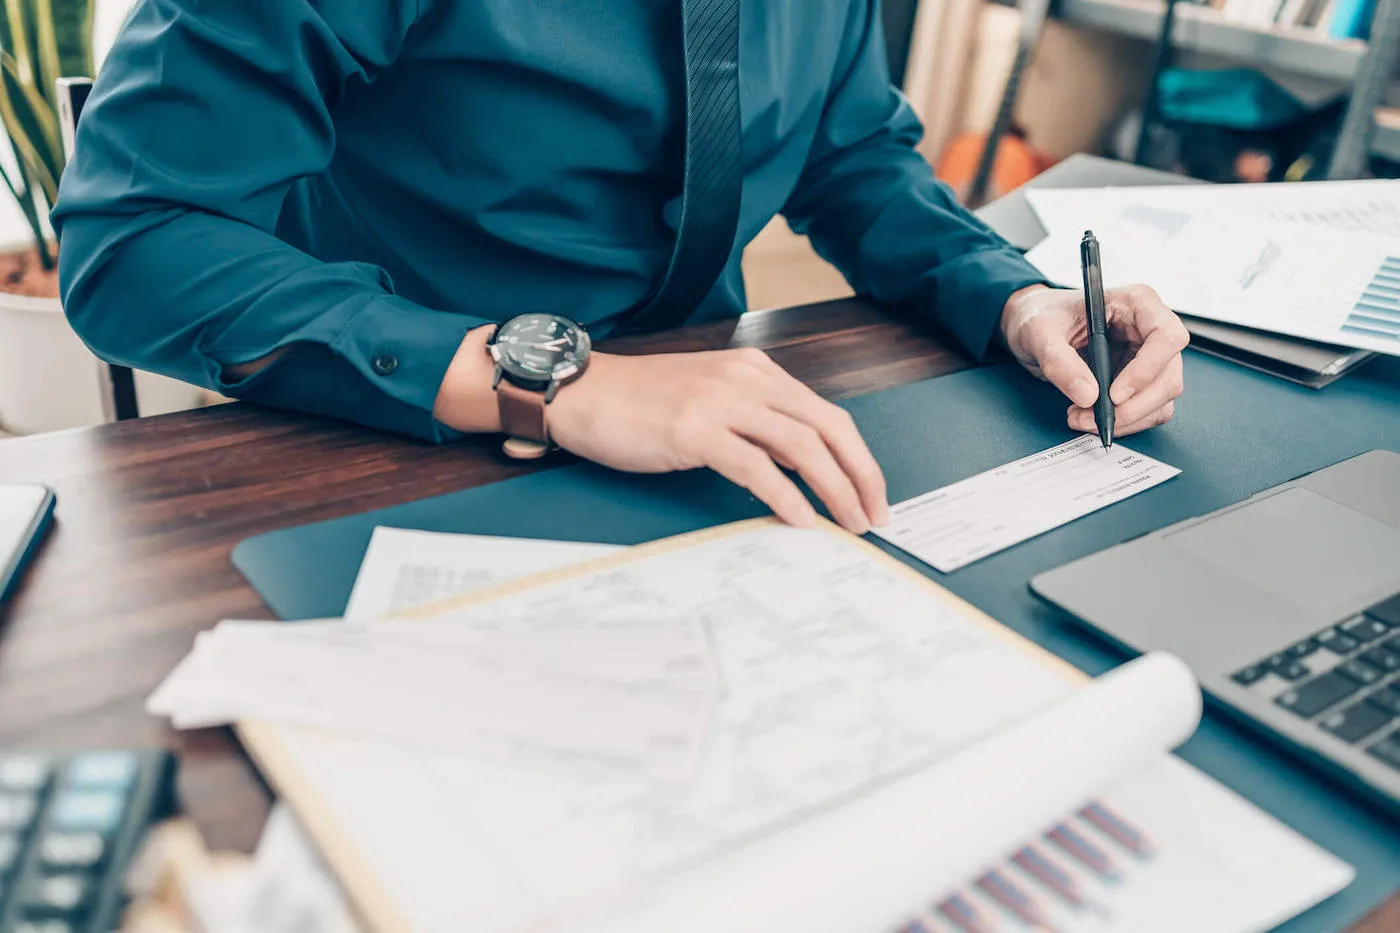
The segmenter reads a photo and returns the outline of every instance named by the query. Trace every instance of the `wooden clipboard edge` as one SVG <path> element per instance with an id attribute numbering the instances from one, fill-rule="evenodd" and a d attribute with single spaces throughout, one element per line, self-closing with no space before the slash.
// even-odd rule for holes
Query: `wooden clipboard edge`
<path id="1" fill-rule="evenodd" d="M 281 737 L 281 732 L 296 727 L 281 727 L 258 720 L 235 723 L 235 732 L 260 772 L 293 810 L 301 825 L 314 841 L 320 856 L 330 868 L 363 927 L 376 933 L 413 933 L 411 926 L 360 852 L 342 828 L 333 811 L 317 791 Z M 299 733 L 312 734 L 316 729 L 295 729 Z"/>
<path id="2" fill-rule="evenodd" d="M 291 806 L 336 876 L 366 928 L 377 933 L 414 933 L 404 915 L 337 820 L 278 734 L 285 728 L 254 720 L 235 724 L 236 733 L 264 777 Z M 760 528 L 782 524 L 772 516 L 730 523 L 637 545 L 613 554 L 535 574 L 396 613 L 394 618 L 425 618 L 573 578 L 618 567 L 656 555 L 668 553 Z M 1055 654 L 1004 625 L 871 542 L 851 534 L 823 518 L 816 527 L 866 551 L 868 555 L 929 591 L 943 604 L 1074 681 L 1088 680 L 1088 676 Z M 297 729 L 308 734 L 317 730 Z"/>

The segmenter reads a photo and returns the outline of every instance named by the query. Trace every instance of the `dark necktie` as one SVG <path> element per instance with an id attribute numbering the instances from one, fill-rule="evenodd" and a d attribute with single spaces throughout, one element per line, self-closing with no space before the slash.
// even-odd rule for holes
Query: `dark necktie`
<path id="1" fill-rule="evenodd" d="M 661 285 L 641 309 L 626 318 L 623 331 L 658 330 L 680 326 L 710 291 L 725 268 L 736 235 L 742 183 L 738 61 L 740 0 L 682 0 L 685 77 L 686 119 L 682 205 L 674 251 Z"/>

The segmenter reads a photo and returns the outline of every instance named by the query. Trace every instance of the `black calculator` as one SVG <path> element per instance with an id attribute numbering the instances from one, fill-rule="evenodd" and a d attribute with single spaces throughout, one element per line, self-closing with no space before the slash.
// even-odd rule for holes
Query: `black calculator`
<path id="1" fill-rule="evenodd" d="M 124 875 L 150 824 L 171 813 L 174 795 L 174 758 L 165 751 L 105 750 L 63 754 L 0 751 L 0 933 L 109 933 L 119 927 L 124 909 Z"/>

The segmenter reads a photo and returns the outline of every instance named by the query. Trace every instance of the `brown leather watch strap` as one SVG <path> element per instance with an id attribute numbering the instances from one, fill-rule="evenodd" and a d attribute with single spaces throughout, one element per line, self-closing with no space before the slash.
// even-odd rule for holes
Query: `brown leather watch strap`
<path id="1" fill-rule="evenodd" d="M 550 446 L 546 412 L 547 407 L 543 393 L 524 389 L 513 384 L 506 379 L 501 379 L 496 388 L 502 430 L 508 436 L 503 448 L 509 456 L 522 459 L 531 459 L 544 456 L 549 450 Z"/>

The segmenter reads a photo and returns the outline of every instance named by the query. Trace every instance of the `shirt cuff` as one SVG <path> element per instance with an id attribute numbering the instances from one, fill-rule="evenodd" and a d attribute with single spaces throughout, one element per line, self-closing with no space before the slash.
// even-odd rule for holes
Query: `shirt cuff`
<path id="1" fill-rule="evenodd" d="M 226 394 L 252 402 L 345 420 L 438 443 L 456 440 L 463 435 L 437 421 L 432 413 L 445 373 L 468 331 L 483 322 L 463 315 L 432 310 L 396 296 L 375 296 L 349 318 L 330 341 L 298 335 L 286 344 L 287 353 L 248 378 L 238 380 L 218 379 L 218 388 Z"/>
<path id="2" fill-rule="evenodd" d="M 436 311 L 391 294 L 371 301 L 349 321 L 331 347 L 386 398 L 400 403 L 406 408 L 403 430 L 437 443 L 458 439 L 462 434 L 438 422 L 432 414 L 440 387 L 450 364 L 469 330 L 481 323 L 458 313 Z"/>
<path id="3" fill-rule="evenodd" d="M 1041 273 L 1012 247 L 975 251 L 943 264 L 934 271 L 935 286 L 932 316 L 944 328 L 979 362 L 986 358 L 1000 329 L 1001 318 L 1007 301 L 1013 293 L 1029 286 L 1050 284 Z"/>

